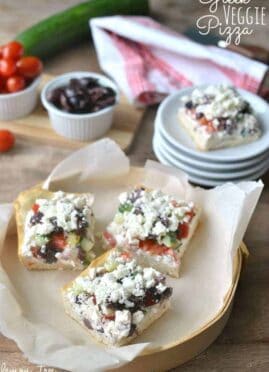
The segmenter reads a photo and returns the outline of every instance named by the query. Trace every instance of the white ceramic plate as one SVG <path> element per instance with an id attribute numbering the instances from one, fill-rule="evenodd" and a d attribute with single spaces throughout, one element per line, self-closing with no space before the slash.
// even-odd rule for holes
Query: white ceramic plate
<path id="1" fill-rule="evenodd" d="M 242 170 L 236 170 L 228 172 L 224 172 L 212 171 L 212 172 L 204 170 L 198 168 L 193 165 L 189 165 L 184 162 L 177 159 L 164 147 L 161 145 L 161 141 L 159 137 L 158 133 L 155 133 L 154 142 L 155 140 L 155 148 L 159 149 L 159 150 L 165 157 L 169 162 L 185 172 L 190 175 L 196 177 L 213 178 L 217 180 L 219 179 L 222 180 L 231 181 L 234 179 L 238 179 L 242 177 L 248 177 L 252 178 L 252 175 L 263 170 L 267 170 L 269 166 L 269 157 L 249 168 Z"/>
<path id="2" fill-rule="evenodd" d="M 209 168 L 205 162 L 202 167 L 194 163 L 192 158 L 187 158 L 186 162 L 186 157 L 176 156 L 170 146 L 165 143 L 158 132 L 159 131 L 155 131 L 155 146 L 164 154 L 167 159 L 178 167 L 186 172 L 194 175 L 208 178 L 225 179 L 230 180 L 236 178 L 251 176 L 252 174 L 257 172 L 263 169 L 267 166 L 269 167 L 269 156 L 267 155 L 262 159 L 260 159 L 247 168 L 242 168 L 233 169 L 227 165 L 225 169 L 214 168 L 214 167 Z"/>
<path id="3" fill-rule="evenodd" d="M 195 176 L 188 173 L 188 178 L 190 182 L 203 186 L 212 187 L 218 186 L 226 182 L 228 182 L 228 180 L 223 180 L 211 178 L 207 178 Z M 156 145 L 156 142 L 154 137 L 153 142 L 153 149 L 156 156 L 160 162 L 166 165 L 178 167 L 178 166 L 169 161 Z M 255 180 L 262 176 L 267 170 L 267 166 L 265 169 L 263 169 L 250 177 L 245 177 L 237 179 L 233 179 L 232 182 L 235 182 L 233 183 L 249 180 Z"/>
<path id="4" fill-rule="evenodd" d="M 157 113 L 157 117 L 160 122 L 160 130 L 165 136 L 175 147 L 196 158 L 214 161 L 224 162 L 231 161 L 229 162 L 248 159 L 258 155 L 269 149 L 269 105 L 261 98 L 256 95 L 241 89 L 237 89 L 240 93 L 251 105 L 262 127 L 262 136 L 257 140 L 251 143 L 234 147 L 205 152 L 197 150 L 193 142 L 190 137 L 180 125 L 177 116 L 178 108 L 182 105 L 181 98 L 183 96 L 190 93 L 195 87 L 183 89 L 167 97 L 160 105 Z"/>
<path id="5" fill-rule="evenodd" d="M 195 158 L 188 154 L 184 153 L 181 149 L 177 148 L 165 137 L 163 135 L 160 129 L 158 122 L 156 120 L 155 125 L 155 132 L 158 136 L 158 139 L 160 143 L 160 147 L 171 154 L 176 159 L 187 164 L 187 165 L 197 167 L 202 169 L 222 172 L 235 170 L 240 170 L 250 168 L 269 158 L 269 150 L 262 154 L 246 160 L 242 161 L 236 161 L 224 163 L 225 162 L 215 162 L 203 159 Z"/>

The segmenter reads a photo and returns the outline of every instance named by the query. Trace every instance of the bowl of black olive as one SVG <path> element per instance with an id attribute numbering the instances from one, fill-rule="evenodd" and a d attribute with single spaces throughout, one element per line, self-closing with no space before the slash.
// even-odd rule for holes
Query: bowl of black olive
<path id="1" fill-rule="evenodd" d="M 47 110 L 52 126 L 57 133 L 70 139 L 84 141 L 93 140 L 102 137 L 110 128 L 112 124 L 114 111 L 119 99 L 119 92 L 117 87 L 110 79 L 103 75 L 90 72 L 71 72 L 57 77 L 48 82 L 43 89 L 41 93 L 41 99 L 44 106 Z"/>

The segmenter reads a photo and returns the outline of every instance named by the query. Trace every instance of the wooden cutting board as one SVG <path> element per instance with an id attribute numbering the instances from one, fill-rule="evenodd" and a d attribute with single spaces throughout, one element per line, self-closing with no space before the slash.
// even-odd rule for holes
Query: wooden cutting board
<path id="1" fill-rule="evenodd" d="M 46 111 L 43 107 L 40 101 L 39 101 L 36 108 L 29 116 L 11 121 L 0 121 L 0 129 L 9 129 L 17 136 L 31 140 L 53 145 L 77 149 L 91 142 L 74 141 L 61 136 L 56 133 L 51 126 L 49 118 Z M 119 104 L 115 110 L 114 119 L 112 127 L 106 134 L 105 137 L 109 137 L 119 144 L 119 146 L 126 151 L 131 144 L 141 121 L 144 109 L 138 109 L 131 105 L 122 94 Z M 52 76 L 44 74 L 40 86 L 40 91 L 45 83 L 52 79 Z"/>

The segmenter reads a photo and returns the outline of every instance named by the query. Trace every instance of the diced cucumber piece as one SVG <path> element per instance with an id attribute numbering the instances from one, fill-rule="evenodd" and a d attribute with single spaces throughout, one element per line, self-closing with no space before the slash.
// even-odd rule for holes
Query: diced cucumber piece
<path id="1" fill-rule="evenodd" d="M 38 233 L 35 237 L 35 241 L 38 246 L 40 247 L 47 244 L 49 240 L 50 239 L 46 236 L 44 235 L 40 235 Z"/>
<path id="2" fill-rule="evenodd" d="M 92 247 L 92 243 L 89 239 L 85 238 L 82 238 L 81 242 L 80 243 L 81 247 L 85 252 L 89 252 L 90 251 Z"/>
<path id="3" fill-rule="evenodd" d="M 84 267 L 88 267 L 90 264 L 92 260 L 88 257 L 86 257 L 83 261 L 83 265 Z"/>
<path id="4" fill-rule="evenodd" d="M 114 221 L 118 224 L 122 224 L 124 220 L 123 215 L 122 217 L 122 213 L 117 213 L 114 218 Z"/>
<path id="5" fill-rule="evenodd" d="M 86 256 L 84 260 L 83 261 L 83 265 L 86 267 L 90 264 L 95 257 L 95 255 L 92 251 L 91 249 L 90 251 L 86 252 Z"/>
<path id="6" fill-rule="evenodd" d="M 167 247 L 174 248 L 178 245 L 179 242 L 176 237 L 176 233 L 174 232 L 169 232 L 162 240 L 163 244 L 167 246 Z"/>
<path id="7" fill-rule="evenodd" d="M 117 263 L 114 261 L 107 261 L 104 265 L 105 269 L 109 272 L 110 272 L 114 271 L 117 267 Z"/>
<path id="8" fill-rule="evenodd" d="M 80 284 L 76 283 L 74 283 L 72 287 L 72 291 L 74 295 L 77 295 L 83 292 L 84 290 L 84 289 Z"/>
<path id="9" fill-rule="evenodd" d="M 132 210 L 133 206 L 132 204 L 128 203 L 123 203 L 125 204 L 121 204 L 118 209 L 120 213 L 128 212 Z"/>
<path id="10" fill-rule="evenodd" d="M 80 241 L 80 236 L 75 233 L 70 232 L 69 234 L 68 232 L 67 241 L 69 246 L 74 247 L 78 245 Z"/>
<path id="11" fill-rule="evenodd" d="M 166 235 L 163 239 L 162 241 L 164 245 L 168 247 L 172 247 L 174 243 L 172 241 L 171 237 L 168 235 Z"/>

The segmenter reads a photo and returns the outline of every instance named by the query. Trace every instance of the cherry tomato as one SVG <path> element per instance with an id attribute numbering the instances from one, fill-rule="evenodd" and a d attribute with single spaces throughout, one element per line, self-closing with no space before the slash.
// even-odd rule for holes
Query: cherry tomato
<path id="1" fill-rule="evenodd" d="M 0 46 L 0 58 L 4 57 L 3 56 L 3 46 Z"/>
<path id="2" fill-rule="evenodd" d="M 189 225 L 187 223 L 183 222 L 184 223 L 180 223 L 178 227 L 178 231 L 177 235 L 178 239 L 182 239 L 187 237 L 189 232 Z"/>
<path id="3" fill-rule="evenodd" d="M 8 93 L 7 89 L 5 85 L 0 89 L 0 94 L 8 94 L 9 92 Z"/>
<path id="4" fill-rule="evenodd" d="M 9 77 L 15 74 L 16 70 L 16 64 L 13 59 L 8 58 L 10 59 L 1 59 L 0 62 L 0 74 L 4 77 Z"/>
<path id="5" fill-rule="evenodd" d="M 8 130 L 6 130 L 2 129 L 1 131 L 0 129 L 0 152 L 4 152 L 8 151 L 13 147 L 15 142 L 15 138 L 13 134 Z"/>
<path id="6" fill-rule="evenodd" d="M 25 88 L 25 84 L 26 86 L 25 81 L 24 77 L 23 77 L 19 75 L 13 75 L 7 79 L 6 85 L 8 92 L 12 93 L 17 92 Z"/>
<path id="7" fill-rule="evenodd" d="M 39 204 L 35 203 L 34 205 L 33 203 L 32 209 L 34 213 L 37 213 L 39 209 L 40 205 L 39 207 Z"/>
<path id="8" fill-rule="evenodd" d="M 2 51 L 3 58 L 7 59 L 8 58 L 15 59 L 13 60 L 18 60 L 23 55 L 24 51 L 22 44 L 16 41 L 13 41 L 3 46 Z"/>
<path id="9" fill-rule="evenodd" d="M 37 76 L 41 73 L 43 66 L 41 61 L 39 58 L 31 56 L 26 56 L 28 57 L 23 57 L 19 60 L 17 62 L 17 68 L 20 75 L 22 75 L 27 78 L 33 78 Z"/>
<path id="10" fill-rule="evenodd" d="M 67 243 L 66 244 L 66 240 L 63 233 L 57 233 L 52 236 L 52 243 L 54 247 L 58 249 L 63 250 Z"/>
<path id="11" fill-rule="evenodd" d="M 5 79 L 0 76 L 0 92 L 2 92 L 2 91 L 5 87 Z"/>

